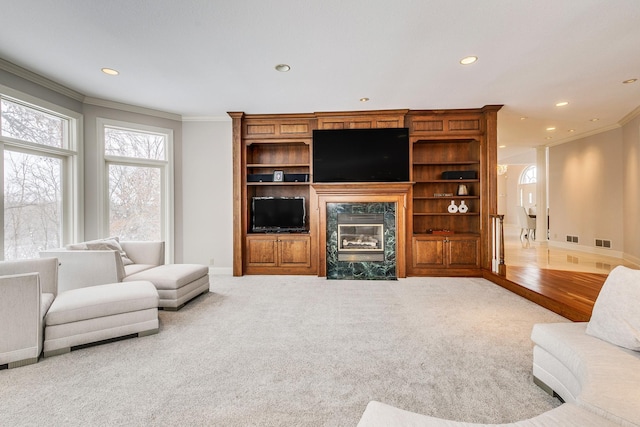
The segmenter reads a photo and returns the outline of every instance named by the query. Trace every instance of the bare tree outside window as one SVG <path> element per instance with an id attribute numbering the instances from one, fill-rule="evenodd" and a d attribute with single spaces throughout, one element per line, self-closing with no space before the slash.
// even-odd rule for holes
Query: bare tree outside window
<path id="1" fill-rule="evenodd" d="M 38 257 L 38 251 L 61 246 L 62 196 L 61 186 L 62 160 L 57 158 L 22 153 L 4 150 L 4 259 L 11 260 Z"/>
<path id="2" fill-rule="evenodd" d="M 64 143 L 68 127 L 68 121 L 59 117 L 29 107 L 21 104 L 2 99 L 0 102 L 0 129 L 2 129 L 2 136 L 47 146 L 62 148 Z"/>
<path id="3" fill-rule="evenodd" d="M 53 149 L 69 147 L 68 138 L 69 120 L 23 104 L 3 98 L 0 101 L 0 134 L 4 142 L 4 259 L 11 260 L 37 257 L 39 251 L 52 248 L 60 247 L 62 243 L 63 203 L 62 181 L 64 162 L 63 157 L 47 153 Z"/>
<path id="4" fill-rule="evenodd" d="M 112 156 L 157 160 L 165 160 L 165 146 L 166 143 L 164 135 L 159 135 L 109 127 L 105 127 L 105 155 Z"/>
<path id="5" fill-rule="evenodd" d="M 166 151 L 167 141 L 165 135 L 116 127 L 104 126 L 105 153 L 109 178 L 108 188 L 109 216 L 109 233 L 126 240 L 162 240 L 163 212 L 162 171 L 166 164 Z"/>
<path id="6" fill-rule="evenodd" d="M 139 240 L 144 241 L 161 240 L 161 174 L 159 168 L 117 165 L 111 164 L 109 167 L 110 235 L 118 236 L 125 240 Z"/>

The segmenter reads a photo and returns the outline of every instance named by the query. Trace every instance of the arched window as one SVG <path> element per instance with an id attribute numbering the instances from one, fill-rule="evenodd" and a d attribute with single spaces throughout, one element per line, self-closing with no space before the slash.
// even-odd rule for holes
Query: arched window
<path id="1" fill-rule="evenodd" d="M 535 184 L 537 181 L 536 165 L 531 165 L 526 168 L 523 171 L 520 177 L 520 184 Z"/>

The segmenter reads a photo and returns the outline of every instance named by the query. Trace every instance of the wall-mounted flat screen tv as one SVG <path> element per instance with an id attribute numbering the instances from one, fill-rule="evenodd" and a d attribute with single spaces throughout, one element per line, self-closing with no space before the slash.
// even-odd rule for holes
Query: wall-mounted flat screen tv
<path id="1" fill-rule="evenodd" d="M 306 217 L 304 197 L 252 197 L 252 232 L 300 232 L 305 231 L 305 221 Z"/>
<path id="2" fill-rule="evenodd" d="M 409 182 L 409 132 L 407 128 L 382 128 L 378 129 L 313 130 L 313 182 Z"/>

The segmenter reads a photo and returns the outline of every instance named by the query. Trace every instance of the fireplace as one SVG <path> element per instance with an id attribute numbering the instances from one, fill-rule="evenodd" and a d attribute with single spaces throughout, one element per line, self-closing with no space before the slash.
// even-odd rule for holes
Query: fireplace
<path id="1" fill-rule="evenodd" d="M 337 242 L 338 256 L 338 261 L 358 262 L 363 261 L 384 261 L 384 214 L 362 214 L 340 213 L 337 216 L 338 238 Z"/>
<path id="2" fill-rule="evenodd" d="M 329 279 L 397 280 L 396 266 L 396 202 L 348 202 L 336 203 L 328 202 L 326 206 L 326 270 Z"/>

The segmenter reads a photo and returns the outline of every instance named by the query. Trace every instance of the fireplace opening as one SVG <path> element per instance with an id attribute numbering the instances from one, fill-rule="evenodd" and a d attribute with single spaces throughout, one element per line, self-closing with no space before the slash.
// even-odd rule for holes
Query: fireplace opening
<path id="1" fill-rule="evenodd" d="M 340 213 L 337 218 L 338 232 L 338 261 L 358 262 L 361 261 L 384 261 L 384 214 L 352 214 Z"/>

